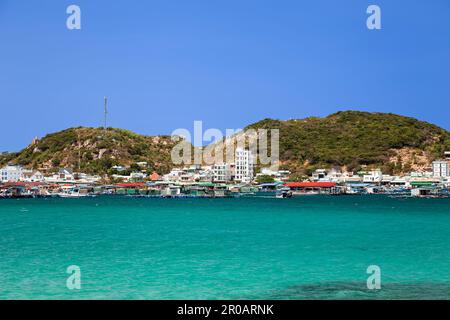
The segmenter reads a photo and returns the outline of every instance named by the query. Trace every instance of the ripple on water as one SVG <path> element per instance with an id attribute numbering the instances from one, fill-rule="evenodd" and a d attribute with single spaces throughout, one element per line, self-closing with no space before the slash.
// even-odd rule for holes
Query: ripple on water
<path id="1" fill-rule="evenodd" d="M 450 300 L 450 283 L 418 283 L 414 284 L 392 283 L 382 284 L 381 290 L 370 290 L 366 288 L 364 283 L 356 282 L 330 282 L 328 283 L 311 284 L 294 286 L 281 290 L 273 292 L 267 296 L 267 299 L 282 300 L 314 300 L 325 299 L 336 300 L 355 299 L 359 300 L 376 299 L 409 300 Z"/>

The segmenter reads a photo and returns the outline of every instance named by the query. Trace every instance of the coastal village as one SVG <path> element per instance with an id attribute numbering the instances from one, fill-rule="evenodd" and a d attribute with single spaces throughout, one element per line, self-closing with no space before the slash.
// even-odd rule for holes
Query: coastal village
<path id="1" fill-rule="evenodd" d="M 432 162 L 428 171 L 412 172 L 408 175 L 396 176 L 385 174 L 380 169 L 356 172 L 345 172 L 335 169 L 317 169 L 304 181 L 291 181 L 290 172 L 286 170 L 272 170 L 268 168 L 262 168 L 256 173 L 254 157 L 249 150 L 235 149 L 235 163 L 226 163 L 209 166 L 193 165 L 182 168 L 174 168 L 168 173 L 146 172 L 147 163 L 143 162 L 135 164 L 142 170 L 136 170 L 126 175 L 128 168 L 124 166 L 115 166 L 111 169 L 118 173 L 106 178 L 114 183 L 105 183 L 105 177 L 76 172 L 68 168 L 61 168 L 58 172 L 47 174 L 38 170 L 27 169 L 18 165 L 7 165 L 0 169 L 0 198 L 64 197 L 71 198 L 105 195 L 122 195 L 140 197 L 220 197 L 265 196 L 288 198 L 294 196 L 323 194 L 335 195 L 387 194 L 392 196 L 411 197 L 448 197 L 450 181 L 450 151 L 444 153 L 442 159 Z"/>

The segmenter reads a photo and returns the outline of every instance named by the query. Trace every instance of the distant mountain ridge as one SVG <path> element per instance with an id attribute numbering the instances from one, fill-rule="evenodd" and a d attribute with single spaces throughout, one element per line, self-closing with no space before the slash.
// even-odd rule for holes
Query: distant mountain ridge
<path id="1" fill-rule="evenodd" d="M 366 167 L 378 167 L 388 173 L 398 173 L 427 168 L 432 160 L 441 158 L 445 151 L 450 151 L 450 132 L 435 125 L 412 118 L 394 114 L 351 111 L 341 111 L 323 118 L 314 117 L 286 121 L 270 119 L 266 119 L 250 125 L 245 129 L 280 129 L 280 155 L 281 167 L 300 175 L 309 174 L 312 170 L 322 167 L 328 168 L 335 167 L 356 171 Z M 20 152 L 0 156 L 0 164 L 13 163 L 36 169 L 55 170 L 59 167 L 68 167 L 88 173 L 102 174 L 111 173 L 111 167 L 115 165 L 123 165 L 138 169 L 136 162 L 147 162 L 146 170 L 167 173 L 173 166 L 170 155 L 173 147 L 178 142 L 173 142 L 169 136 L 146 136 L 137 134 L 127 130 L 109 128 L 105 131 L 101 128 L 80 128 L 72 128 L 48 135 L 34 142 Z"/>

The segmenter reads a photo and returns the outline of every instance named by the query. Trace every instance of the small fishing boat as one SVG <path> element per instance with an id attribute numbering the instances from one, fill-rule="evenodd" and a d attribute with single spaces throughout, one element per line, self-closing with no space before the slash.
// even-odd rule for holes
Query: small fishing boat
<path id="1" fill-rule="evenodd" d="M 61 192 L 58 193 L 58 196 L 62 198 L 75 198 L 86 197 L 89 195 L 86 193 L 82 192 L 81 193 L 79 188 L 69 188 L 71 189 L 66 189 Z"/>
<path id="2" fill-rule="evenodd" d="M 291 198 L 293 194 L 290 188 L 279 188 L 281 189 L 277 189 L 276 194 L 276 198 Z"/>

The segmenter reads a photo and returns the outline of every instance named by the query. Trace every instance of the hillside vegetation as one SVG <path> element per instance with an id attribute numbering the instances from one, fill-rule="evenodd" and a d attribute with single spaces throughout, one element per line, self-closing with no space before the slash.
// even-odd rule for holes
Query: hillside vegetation
<path id="1" fill-rule="evenodd" d="M 388 173 L 405 173 L 415 170 L 429 169 L 430 162 L 443 156 L 444 151 L 450 150 L 450 133 L 442 128 L 416 119 L 393 114 L 347 111 L 336 113 L 324 118 L 315 117 L 286 121 L 266 119 L 249 126 L 245 129 L 280 129 L 280 154 L 281 168 L 289 169 L 299 177 L 310 174 L 312 170 L 322 167 L 327 168 L 338 167 L 352 171 L 377 167 Z M 173 166 L 170 155 L 172 149 L 176 142 L 172 142 L 169 136 L 144 136 L 126 130 L 109 128 L 105 131 L 100 128 L 85 128 L 81 127 L 68 129 L 57 133 L 50 134 L 18 153 L 0 156 L 0 165 L 7 163 L 19 164 L 32 168 L 51 171 L 61 167 L 68 167 L 88 173 L 104 174 L 111 173 L 111 167 L 115 165 L 131 166 L 131 170 L 140 168 L 136 167 L 136 162 L 148 162 L 147 171 L 155 171 L 166 174 Z"/>
<path id="2" fill-rule="evenodd" d="M 148 162 L 148 171 L 166 172 L 171 169 L 170 153 L 174 145 L 169 136 L 144 136 L 126 130 L 109 128 L 105 131 L 101 128 L 80 128 L 72 128 L 56 133 L 50 134 L 16 154 L 10 154 L 0 159 L 0 163 L 10 162 L 41 170 L 55 170 L 60 167 L 72 168 L 83 172 L 101 174 L 110 173 L 110 168 L 115 165 L 133 166 L 138 162 Z"/>
<path id="3" fill-rule="evenodd" d="M 313 117 L 304 119 L 283 121 L 270 119 L 265 119 L 246 128 L 255 129 L 280 129 L 280 159 L 284 167 L 296 172 L 309 173 L 312 169 L 320 167 L 341 167 L 351 170 L 359 170 L 364 167 L 380 167 L 386 172 L 396 173 L 405 172 L 415 169 L 422 169 L 429 165 L 430 161 L 442 157 L 445 150 L 450 150 L 450 133 L 440 127 L 412 118 L 393 114 L 350 111 L 336 113 L 324 118 Z"/>

